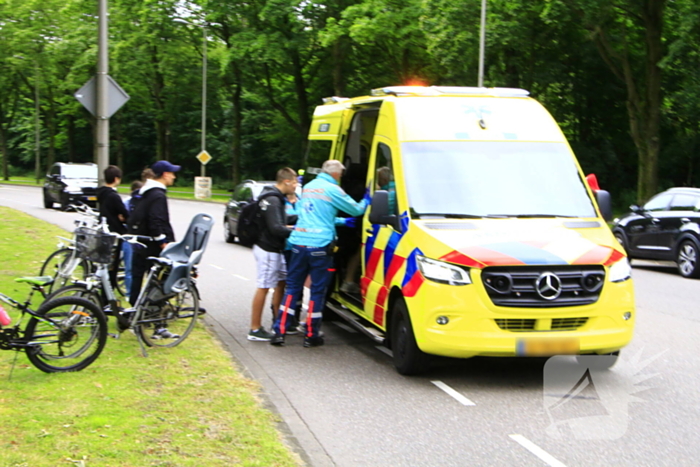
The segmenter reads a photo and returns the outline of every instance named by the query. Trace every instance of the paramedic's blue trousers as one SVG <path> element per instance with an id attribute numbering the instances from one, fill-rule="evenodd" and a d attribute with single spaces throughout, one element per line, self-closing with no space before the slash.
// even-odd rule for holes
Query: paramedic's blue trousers
<path id="1" fill-rule="evenodd" d="M 280 306 L 280 312 L 273 326 L 273 330 L 276 335 L 284 334 L 291 321 L 291 316 L 301 311 L 300 307 L 296 312 L 294 305 L 302 298 L 303 286 L 307 276 L 310 275 L 311 279 L 310 297 L 307 315 L 306 326 L 307 331 L 305 337 L 318 337 L 322 320 L 322 312 L 324 308 L 327 288 L 333 276 L 333 258 L 328 246 L 322 247 L 309 247 L 297 245 L 292 245 L 291 260 L 287 266 L 287 276 L 285 293 Z"/>

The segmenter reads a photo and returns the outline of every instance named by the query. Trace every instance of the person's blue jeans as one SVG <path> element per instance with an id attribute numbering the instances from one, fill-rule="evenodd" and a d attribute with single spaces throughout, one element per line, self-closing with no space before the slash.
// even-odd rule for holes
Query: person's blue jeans
<path id="1" fill-rule="evenodd" d="M 132 245 L 125 241 L 122 244 L 122 255 L 124 266 L 125 280 L 124 280 L 126 291 L 127 297 L 129 297 L 131 292 L 132 276 L 132 256 L 133 254 Z"/>
<path id="2" fill-rule="evenodd" d="M 315 248 L 296 245 L 292 245 L 290 261 L 288 267 L 286 286 L 278 316 L 273 326 L 273 330 L 276 335 L 283 335 L 296 312 L 294 305 L 301 299 L 303 292 L 303 286 L 307 276 L 311 275 L 310 297 L 306 323 L 307 332 L 305 337 L 309 338 L 318 337 L 322 321 L 322 313 L 325 306 L 326 291 L 334 272 L 332 254 L 328 246 Z"/>

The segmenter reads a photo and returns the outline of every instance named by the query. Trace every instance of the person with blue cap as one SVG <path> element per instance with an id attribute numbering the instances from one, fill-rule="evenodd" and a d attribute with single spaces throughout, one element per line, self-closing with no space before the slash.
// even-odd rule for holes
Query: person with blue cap
<path id="1" fill-rule="evenodd" d="M 135 247 L 132 258 L 132 285 L 129 300 L 133 307 L 140 293 L 144 276 L 150 267 L 149 261 L 146 259 L 150 256 L 159 256 L 162 249 L 169 243 L 175 241 L 174 231 L 170 223 L 166 191 L 168 186 L 172 186 L 181 167 L 163 159 L 150 166 L 155 178 L 146 181 L 139 191 L 140 197 L 129 218 L 129 233 L 151 237 L 154 240 L 143 242 L 147 247 Z M 179 337 L 164 327 L 157 327 L 153 337 L 166 339 Z"/>

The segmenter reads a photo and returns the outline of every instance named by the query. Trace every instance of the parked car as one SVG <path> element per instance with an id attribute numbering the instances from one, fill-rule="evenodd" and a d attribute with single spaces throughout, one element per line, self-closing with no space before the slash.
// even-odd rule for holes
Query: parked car
<path id="1" fill-rule="evenodd" d="M 700 188 L 672 188 L 654 196 L 642 207 L 630 206 L 631 212 L 616 220 L 613 229 L 614 235 L 627 251 L 629 257 L 635 259 L 666 260 L 676 262 L 678 270 L 683 277 L 693 278 L 700 277 Z"/>
<path id="2" fill-rule="evenodd" d="M 223 226 L 224 226 L 224 237 L 227 243 L 234 243 L 236 239 L 238 222 L 238 218 L 243 207 L 252 201 L 256 200 L 262 191 L 266 186 L 274 185 L 275 181 L 263 181 L 245 180 L 232 190 L 232 195 L 227 204 L 225 210 Z"/>
<path id="3" fill-rule="evenodd" d="M 86 203 L 92 207 L 96 206 L 97 200 L 96 191 L 98 183 L 98 172 L 97 165 L 93 163 L 55 163 L 47 174 L 43 189 L 43 198 L 45 208 L 52 208 L 55 203 L 60 203 L 62 210 L 66 210 L 70 205 L 80 202 Z"/>

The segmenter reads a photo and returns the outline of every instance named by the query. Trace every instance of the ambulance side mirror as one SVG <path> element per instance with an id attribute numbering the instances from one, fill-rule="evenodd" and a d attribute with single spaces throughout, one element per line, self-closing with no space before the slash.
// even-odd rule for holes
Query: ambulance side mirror
<path id="1" fill-rule="evenodd" d="M 369 220 L 373 224 L 391 225 L 395 230 L 400 231 L 399 220 L 395 214 L 389 214 L 389 193 L 384 190 L 377 190 L 373 195 L 370 209 Z"/>
<path id="2" fill-rule="evenodd" d="M 611 197 L 609 192 L 604 190 L 598 190 L 594 191 L 597 203 L 600 210 L 601 214 L 605 221 L 611 221 L 613 218 L 612 206 Z"/>

